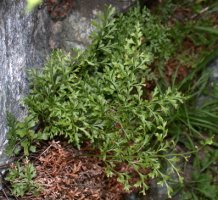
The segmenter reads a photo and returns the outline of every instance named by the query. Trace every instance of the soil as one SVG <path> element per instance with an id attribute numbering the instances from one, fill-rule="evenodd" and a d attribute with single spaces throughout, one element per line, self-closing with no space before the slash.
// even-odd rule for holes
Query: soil
<path id="1" fill-rule="evenodd" d="M 117 182 L 116 177 L 110 178 L 106 176 L 104 163 L 99 159 L 97 157 L 99 153 L 95 150 L 91 149 L 87 146 L 78 150 L 65 142 L 55 141 L 51 141 L 43 145 L 37 153 L 30 156 L 31 162 L 36 167 L 37 175 L 35 181 L 37 183 L 42 187 L 41 191 L 36 195 L 28 194 L 19 199 L 17 196 L 16 200 L 54 200 L 117 200 L 125 199 L 130 193 L 125 192 L 123 186 Z M 9 198 L 11 192 L 7 191 L 2 191 L 4 192 L 1 199 Z"/>

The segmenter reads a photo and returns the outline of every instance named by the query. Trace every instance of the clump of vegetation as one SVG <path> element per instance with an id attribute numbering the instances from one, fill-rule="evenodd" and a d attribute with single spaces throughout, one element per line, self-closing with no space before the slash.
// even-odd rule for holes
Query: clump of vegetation
<path id="1" fill-rule="evenodd" d="M 215 39 L 211 42 L 199 40 L 205 32 L 197 34 L 191 28 L 190 22 L 181 24 L 174 22 L 172 10 L 176 10 L 173 0 L 169 4 L 169 9 L 156 10 L 160 17 L 152 15 L 148 9 L 133 8 L 124 14 L 115 15 L 115 9 L 110 8 L 100 16 L 98 21 L 93 23 L 97 30 L 91 35 L 92 43 L 85 51 L 78 51 L 75 57 L 60 50 L 53 52 L 43 70 L 33 70 L 30 74 L 30 92 L 25 102 L 29 112 L 27 117 L 23 121 L 17 122 L 13 119 L 9 120 L 8 147 L 11 153 L 23 153 L 28 156 L 30 152 L 35 152 L 37 144 L 43 140 L 58 138 L 64 138 L 75 147 L 79 148 L 88 143 L 96 151 L 90 156 L 96 156 L 104 161 L 107 175 L 116 177 L 124 186 L 127 191 L 138 187 L 143 194 L 149 187 L 149 179 L 158 179 L 158 183 L 167 187 L 169 196 L 172 196 L 172 181 L 170 177 L 170 173 L 176 174 L 180 183 L 175 187 L 175 191 L 184 190 L 185 199 L 192 199 L 198 196 L 207 199 L 216 199 L 217 193 L 213 181 L 212 167 L 217 157 L 217 143 L 213 141 L 217 128 L 217 100 L 213 98 L 196 106 L 197 99 L 205 93 L 208 85 L 209 73 L 205 71 L 205 65 L 214 57 L 205 53 L 217 43 Z M 179 157 L 186 158 L 189 154 L 196 169 L 191 180 L 186 178 L 184 183 L 179 167 L 176 163 Z M 192 48 L 196 48 L 200 45 L 200 50 L 192 51 L 196 60 L 184 60 L 191 51 L 187 46 L 187 41 Z M 199 159 L 199 153 L 210 152 L 203 159 Z M 176 145 L 182 150 L 178 152 L 173 151 Z M 198 28 L 202 22 L 192 21 Z M 187 191 L 190 185 L 196 188 L 191 191 Z M 207 172 L 198 177 L 197 173 Z M 166 13 L 163 19 L 160 13 Z M 203 59 L 198 59 L 199 53 Z M 202 180 L 208 184 L 201 184 Z M 207 193 L 209 189 L 213 195 Z M 97 155 L 96 150 L 100 151 Z M 170 23 L 170 27 L 166 22 Z"/>
<path id="2" fill-rule="evenodd" d="M 38 141 L 42 136 L 46 136 L 50 139 L 63 135 L 69 142 L 78 147 L 86 141 L 90 141 L 93 146 L 100 150 L 100 155 L 106 164 L 108 176 L 117 175 L 119 181 L 123 183 L 126 189 L 131 188 L 133 183 L 130 184 L 132 169 L 138 178 L 134 185 L 141 188 L 144 193 L 147 188 L 146 179 L 158 177 L 166 184 L 168 177 L 161 172 L 161 159 L 166 159 L 173 166 L 173 159 L 164 154 L 172 144 L 165 139 L 167 135 L 167 119 L 171 114 L 185 98 L 178 91 L 174 91 L 169 88 L 162 94 L 157 88 L 150 92 L 150 99 L 146 99 L 146 77 L 152 76 L 148 66 L 152 61 L 154 57 L 164 52 L 166 57 L 166 50 L 162 41 L 167 42 L 167 31 L 160 25 L 154 25 L 155 20 L 145 8 L 141 14 L 139 8 L 135 8 L 128 14 L 113 18 L 116 9 L 110 8 L 104 14 L 93 36 L 92 44 L 86 51 L 81 53 L 74 59 L 60 51 L 55 51 L 42 72 L 33 71 L 31 75 L 30 93 L 25 101 L 29 111 L 29 115 L 24 121 L 17 124 L 18 130 L 14 130 L 15 137 L 9 137 L 9 145 L 14 144 L 14 139 L 20 138 L 25 154 L 34 149 L 32 143 Z M 34 134 L 33 129 L 37 120 L 40 130 Z M 127 171 L 116 170 L 121 164 L 125 164 Z M 158 40 L 153 35 L 158 29 L 160 34 Z M 145 43 L 148 37 L 150 45 Z"/>
<path id="3" fill-rule="evenodd" d="M 25 164 L 23 165 L 17 162 L 17 163 L 11 166 L 10 170 L 5 179 L 11 183 L 12 187 L 12 194 L 18 197 L 20 197 L 24 196 L 24 194 L 28 193 L 35 194 L 39 193 L 40 189 L 40 185 L 36 182 L 35 183 L 34 179 L 36 176 L 36 172 L 35 168 L 31 162 L 30 164 L 28 160 L 25 160 Z"/>
<path id="4" fill-rule="evenodd" d="M 134 185 L 141 188 L 144 193 L 147 188 L 146 179 L 158 177 L 166 184 L 168 177 L 161 172 L 161 159 L 165 159 L 173 165 L 173 158 L 169 158 L 164 152 L 170 151 L 171 142 L 166 140 L 167 132 L 167 120 L 170 115 L 185 98 L 177 91 L 169 88 L 162 94 L 157 87 L 149 92 L 150 98 L 146 99 L 146 77 L 152 76 L 148 66 L 156 56 L 164 52 L 164 58 L 168 55 L 162 41 L 170 43 L 167 38 L 168 34 L 164 27 L 155 25 L 155 20 L 145 8 L 141 14 L 140 8 L 135 8 L 126 15 L 122 15 L 114 19 L 115 9 L 111 8 L 105 12 L 92 37 L 92 44 L 86 51 L 81 53 L 74 59 L 60 51 L 55 51 L 42 72 L 33 71 L 31 75 L 30 93 L 25 101 L 29 111 L 29 116 L 22 122 L 16 124 L 17 129 L 12 133 L 16 136 L 9 137 L 9 146 L 19 139 L 26 155 L 34 149 L 32 143 L 47 135 L 49 139 L 63 135 L 69 142 L 78 147 L 86 141 L 90 141 L 94 147 L 100 150 L 100 155 L 106 164 L 108 176 L 116 175 L 127 189 L 132 188 L 131 176 L 132 170 L 138 178 Z M 36 124 L 37 120 L 40 130 L 34 134 L 33 128 Z M 127 171 L 115 170 L 125 163 Z M 159 39 L 152 36 L 159 30 Z M 146 44 L 148 37 L 150 44 Z"/>
<path id="5" fill-rule="evenodd" d="M 174 0 L 165 1 L 166 5 L 163 5 L 155 11 L 158 16 L 164 16 L 164 18 L 160 17 L 163 23 L 171 24 L 174 37 L 173 41 L 177 41 L 177 49 L 172 57 L 165 66 L 161 68 L 163 76 L 161 84 L 163 88 L 167 85 L 171 85 L 190 97 L 171 118 L 168 128 L 169 134 L 177 144 L 177 147 L 181 148 L 184 153 L 191 152 L 189 161 L 183 164 L 183 171 L 184 181 L 182 185 L 174 182 L 176 186 L 175 190 L 175 194 L 182 193 L 182 199 L 209 199 L 214 200 L 218 198 L 217 173 L 215 169 L 217 164 L 217 140 L 216 136 L 218 127 L 217 123 L 218 117 L 218 112 L 217 107 L 218 103 L 216 86 L 210 77 L 211 73 L 206 67 L 213 59 L 217 58 L 218 54 L 216 48 L 218 43 L 217 32 L 217 3 L 213 1 L 190 1 L 182 2 Z M 172 74 L 172 78 L 168 79 L 165 75 L 169 67 L 173 68 L 175 72 Z M 183 76 L 182 80 L 179 75 Z"/>

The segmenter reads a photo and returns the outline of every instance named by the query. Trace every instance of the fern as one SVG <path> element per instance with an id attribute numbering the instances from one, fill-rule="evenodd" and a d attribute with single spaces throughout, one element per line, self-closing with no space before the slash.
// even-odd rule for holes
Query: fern
<path id="1" fill-rule="evenodd" d="M 152 178 L 159 178 L 168 186 L 170 196 L 171 189 L 167 182 L 169 177 L 162 173 L 161 160 L 165 158 L 173 167 L 175 162 L 163 154 L 172 148 L 172 143 L 166 140 L 168 131 L 166 127 L 168 118 L 185 99 L 181 93 L 175 90 L 168 89 L 161 94 L 157 87 L 151 93 L 151 99 L 145 99 L 146 86 L 145 77 L 153 76 L 148 67 L 155 58 L 162 55 L 165 60 L 169 55 L 165 45 L 169 43 L 167 31 L 145 8 L 141 13 L 139 8 L 135 8 L 125 15 L 120 15 L 114 18 L 115 10 L 110 7 L 100 18 L 100 22 L 96 23 L 96 30 L 92 35 L 92 43 L 85 52 L 80 52 L 75 59 L 61 51 L 53 52 L 43 71 L 32 71 L 30 77 L 30 92 L 25 102 L 29 110 L 29 116 L 23 122 L 19 122 L 19 128 L 22 124 L 26 128 L 23 137 L 27 137 L 33 126 L 25 125 L 27 119 L 37 119 L 40 128 L 36 135 L 47 136 L 51 139 L 57 136 L 63 136 L 71 143 L 79 148 L 83 142 L 90 141 L 94 147 L 100 150 L 100 156 L 105 162 L 107 175 L 117 175 L 119 181 L 124 184 L 126 190 L 139 186 L 144 194 L 148 187 L 146 180 Z M 127 172 L 118 169 L 120 165 L 126 165 Z M 136 176 L 137 180 L 133 185 L 132 180 Z M 24 153 L 28 155 L 28 148 L 24 149 Z M 15 133 L 20 137 L 19 130 Z M 159 39 L 154 36 L 157 32 Z M 28 142 L 33 143 L 32 138 Z M 34 141 L 40 140 L 36 137 Z"/>

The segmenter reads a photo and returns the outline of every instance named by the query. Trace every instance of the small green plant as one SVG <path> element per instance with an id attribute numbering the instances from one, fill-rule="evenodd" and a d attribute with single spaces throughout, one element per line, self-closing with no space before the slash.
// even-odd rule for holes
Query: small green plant
<path id="1" fill-rule="evenodd" d="M 34 129 L 37 125 L 38 121 L 30 116 L 26 117 L 22 122 L 18 122 L 11 114 L 8 114 L 7 118 L 9 130 L 7 135 L 8 141 L 8 145 L 7 143 L 6 150 L 7 154 L 11 156 L 11 155 L 15 154 L 15 155 L 19 154 L 22 150 L 26 156 L 28 156 L 30 152 L 35 152 L 36 150 L 36 144 L 35 142 L 42 140 L 46 140 L 48 136 L 39 132 L 36 133 Z"/>
<path id="2" fill-rule="evenodd" d="M 218 186 L 216 182 L 216 179 L 217 173 L 215 169 L 217 158 L 218 160 L 218 151 L 213 148 L 210 146 L 206 146 L 192 156 L 193 162 L 192 166 L 188 165 L 184 169 L 187 174 L 182 185 L 180 184 L 175 190 L 178 194 L 178 192 L 181 193 L 183 199 L 186 200 L 196 199 L 196 200 L 200 199 L 201 200 L 216 200 L 218 195 Z M 192 173 L 191 173 L 187 171 L 192 170 Z"/>
<path id="3" fill-rule="evenodd" d="M 182 199 L 208 199 L 213 200 L 218 199 L 216 179 L 217 175 L 214 164 L 217 159 L 217 140 L 216 136 L 218 127 L 217 123 L 218 117 L 218 113 L 217 91 L 211 89 L 209 84 L 210 74 L 207 68 L 208 63 L 209 63 L 218 56 L 216 49 L 217 43 L 217 37 L 216 22 L 213 15 L 217 10 L 217 4 L 213 1 L 196 1 L 192 0 L 188 1 L 170 0 L 162 3 L 160 8 L 156 12 L 163 23 L 167 23 L 171 22 L 172 30 L 172 38 L 175 42 L 177 49 L 171 57 L 179 62 L 175 72 L 170 80 L 165 80 L 163 75 L 160 84 L 158 79 L 158 84 L 165 88 L 170 85 L 189 97 L 183 105 L 175 112 L 170 116 L 168 126 L 169 134 L 176 143 L 178 147 L 182 149 L 185 153 L 190 152 L 191 159 L 187 162 L 184 162 L 184 181 L 179 190 L 181 194 Z M 176 80 L 179 69 L 179 65 L 186 67 L 187 73 L 182 81 Z M 162 66 L 160 74 L 164 74 L 166 69 Z M 190 170 L 185 170 L 187 165 L 190 169 L 191 165 L 195 166 Z M 163 5 L 165 2 L 168 6 Z M 169 4 L 171 8 L 169 10 Z"/>
<path id="4" fill-rule="evenodd" d="M 20 163 L 13 164 L 9 170 L 9 171 L 5 179 L 10 182 L 10 183 L 12 187 L 12 193 L 17 197 L 21 197 L 25 194 L 28 193 L 36 195 L 40 190 L 40 185 L 34 181 L 34 179 L 36 176 L 36 171 L 32 163 L 29 163 L 29 161 L 27 159 L 24 164 L 25 165 L 21 165 Z"/>

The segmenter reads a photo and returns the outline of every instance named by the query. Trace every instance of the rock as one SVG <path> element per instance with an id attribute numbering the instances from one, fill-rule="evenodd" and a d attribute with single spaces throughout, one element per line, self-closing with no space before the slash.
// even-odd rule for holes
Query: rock
<path id="1" fill-rule="evenodd" d="M 92 24 L 91 26 L 91 21 L 96 18 L 96 15 L 100 12 L 104 11 L 106 5 L 110 4 L 115 7 L 119 10 L 124 10 L 130 5 L 132 1 L 127 1 L 105 0 L 78 0 L 73 7 L 71 13 L 62 20 L 54 21 L 52 28 L 52 35 L 50 39 L 50 44 L 52 48 L 61 48 L 69 51 L 73 48 L 78 48 L 83 49 L 90 43 L 89 36 L 93 29 Z"/>
<path id="2" fill-rule="evenodd" d="M 15 0 L 2 0 L 0 3 L 0 69 L 1 72 L 0 77 L 0 158 L 2 154 L 3 148 L 5 144 L 5 136 L 7 131 L 6 124 L 6 112 L 12 112 L 19 120 L 25 115 L 26 111 L 24 107 L 22 106 L 21 101 L 28 91 L 28 87 L 26 74 L 26 70 L 35 66 L 42 66 L 46 57 L 50 51 L 49 45 L 50 27 L 51 21 L 46 11 L 44 10 L 37 10 L 30 14 L 26 14 L 24 10 L 25 6 L 25 0 L 13 1 Z"/>
<path id="3" fill-rule="evenodd" d="M 211 74 L 210 81 L 213 82 L 215 81 L 218 82 L 218 58 L 213 59 L 210 63 L 209 66 L 208 66 L 212 73 Z"/>

